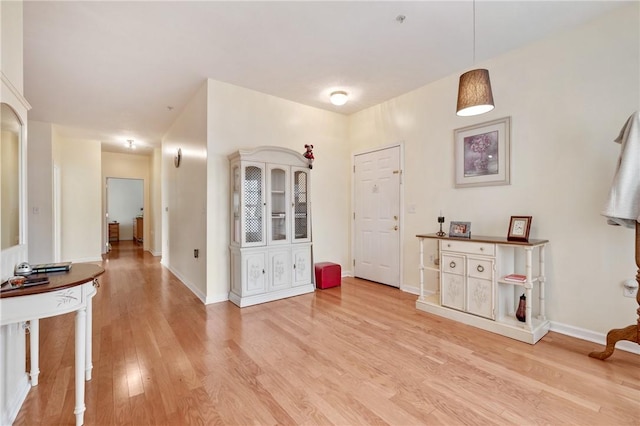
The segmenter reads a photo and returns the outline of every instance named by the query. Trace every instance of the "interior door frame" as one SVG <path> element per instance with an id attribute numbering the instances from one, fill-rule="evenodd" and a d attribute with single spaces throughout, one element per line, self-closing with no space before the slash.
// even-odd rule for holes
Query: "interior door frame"
<path id="1" fill-rule="evenodd" d="M 356 243 L 355 220 L 355 201 L 356 193 L 355 170 L 355 160 L 356 156 L 381 151 L 392 148 L 399 147 L 400 184 L 399 193 L 399 219 L 398 223 L 400 232 L 399 233 L 398 261 L 399 275 L 399 289 L 405 292 L 404 285 L 403 261 L 404 231 L 404 140 L 399 142 L 361 150 L 354 151 L 351 156 L 351 204 L 350 213 L 351 245 L 350 254 L 351 276 L 355 276 L 355 257 Z"/>

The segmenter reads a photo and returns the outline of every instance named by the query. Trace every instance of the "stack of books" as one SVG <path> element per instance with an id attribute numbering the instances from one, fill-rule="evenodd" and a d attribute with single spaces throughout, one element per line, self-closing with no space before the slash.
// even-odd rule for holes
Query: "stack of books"
<path id="1" fill-rule="evenodd" d="M 525 282 L 526 280 L 526 276 L 521 274 L 510 274 L 503 277 L 504 282 L 505 281 L 518 282 Z"/>

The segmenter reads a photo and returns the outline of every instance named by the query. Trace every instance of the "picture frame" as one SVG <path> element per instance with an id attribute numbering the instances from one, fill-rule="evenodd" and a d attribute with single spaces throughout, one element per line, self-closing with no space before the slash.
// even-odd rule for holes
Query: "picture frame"
<path id="1" fill-rule="evenodd" d="M 450 224 L 449 237 L 464 238 L 471 238 L 471 222 L 465 222 L 451 221 Z"/>
<path id="2" fill-rule="evenodd" d="M 507 237 L 507 241 L 513 241 L 528 242 L 532 220 L 532 216 L 511 216 L 510 221 Z"/>
<path id="3" fill-rule="evenodd" d="M 511 164 L 510 151 L 511 117 L 507 117 L 454 130 L 455 188 L 503 185 L 509 185 Z"/>

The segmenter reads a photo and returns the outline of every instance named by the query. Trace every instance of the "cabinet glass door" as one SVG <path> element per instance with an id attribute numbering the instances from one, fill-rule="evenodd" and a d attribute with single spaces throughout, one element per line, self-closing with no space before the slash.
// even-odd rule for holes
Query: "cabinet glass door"
<path id="1" fill-rule="evenodd" d="M 232 193 L 232 216 L 233 220 L 232 233 L 232 242 L 240 244 L 240 189 L 241 188 L 240 181 L 240 170 L 239 166 L 234 166 L 232 173 L 233 184 Z"/>
<path id="2" fill-rule="evenodd" d="M 304 169 L 294 169 L 293 174 L 293 197 L 294 231 L 293 238 L 297 241 L 309 240 L 309 195 L 309 180 L 308 171 Z"/>
<path id="3" fill-rule="evenodd" d="M 263 209 L 264 205 L 263 182 L 263 168 L 258 166 L 250 165 L 245 167 L 244 172 L 244 230 L 244 239 L 246 243 L 264 243 L 264 226 Z"/>
<path id="4" fill-rule="evenodd" d="M 288 242 L 288 193 L 287 189 L 288 183 L 288 168 L 277 166 L 269 166 L 269 170 L 268 189 L 270 198 L 268 202 L 269 210 L 269 243 Z"/>

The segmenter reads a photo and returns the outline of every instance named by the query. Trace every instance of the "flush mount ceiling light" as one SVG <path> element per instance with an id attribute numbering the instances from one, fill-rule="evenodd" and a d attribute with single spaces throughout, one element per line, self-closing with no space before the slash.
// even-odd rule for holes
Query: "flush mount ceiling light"
<path id="1" fill-rule="evenodd" d="M 461 75 L 459 81 L 457 104 L 457 116 L 470 116 L 482 114 L 491 111 L 494 107 L 494 103 L 488 69 L 476 69 L 467 72 Z M 473 63 L 475 64 L 476 35 L 475 26 L 475 0 L 473 3 Z"/>
<path id="2" fill-rule="evenodd" d="M 343 91 L 333 91 L 330 96 L 330 100 L 333 105 L 340 106 L 345 104 L 348 100 L 348 96 L 347 92 Z"/>
<path id="3" fill-rule="evenodd" d="M 128 148 L 134 150 L 136 149 L 136 147 L 133 140 L 127 140 L 127 143 L 124 145 Z"/>

